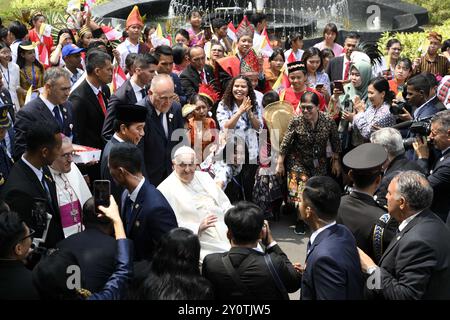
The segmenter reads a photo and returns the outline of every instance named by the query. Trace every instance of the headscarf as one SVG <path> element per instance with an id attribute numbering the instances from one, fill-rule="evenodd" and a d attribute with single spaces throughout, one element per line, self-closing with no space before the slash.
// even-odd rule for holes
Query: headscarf
<path id="1" fill-rule="evenodd" d="M 342 102 L 347 99 L 352 100 L 357 95 L 366 103 L 368 96 L 368 86 L 370 81 L 372 77 L 372 67 L 368 59 L 362 59 L 358 57 L 355 57 L 355 60 L 352 60 L 352 64 L 350 70 L 354 68 L 357 69 L 360 74 L 361 80 L 361 85 L 358 87 L 354 87 L 352 83 L 347 84 L 344 88 L 345 94 L 341 96 L 342 98 Z"/>

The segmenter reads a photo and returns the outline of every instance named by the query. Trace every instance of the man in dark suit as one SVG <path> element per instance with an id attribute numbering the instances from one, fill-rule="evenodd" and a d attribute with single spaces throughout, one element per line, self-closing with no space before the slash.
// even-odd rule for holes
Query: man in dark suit
<path id="1" fill-rule="evenodd" d="M 42 239 L 47 225 L 47 213 L 51 216 L 47 234 L 44 242 L 44 246 L 53 248 L 58 241 L 64 238 L 63 232 L 57 199 L 55 183 L 47 166 L 52 164 L 56 158 L 60 155 L 62 143 L 62 138 L 60 132 L 60 128 L 53 122 L 43 122 L 40 121 L 30 124 L 25 137 L 26 141 L 26 150 L 20 159 L 16 162 L 2 191 L 2 196 L 9 205 L 12 210 L 17 212 L 26 224 L 36 231 L 36 237 Z"/>
<path id="2" fill-rule="evenodd" d="M 16 121 L 14 125 L 15 135 L 14 159 L 18 160 L 24 152 L 26 143 L 25 138 L 26 133 L 30 125 L 38 121 L 48 121 L 53 123 L 59 127 L 62 133 L 68 137 L 72 137 L 74 124 L 72 117 L 72 104 L 68 99 L 71 85 L 70 82 L 70 76 L 68 72 L 62 68 L 57 67 L 53 67 L 46 70 L 44 76 L 44 87 L 41 95 L 27 103 L 16 115 Z"/>
<path id="3" fill-rule="evenodd" d="M 424 173 L 426 172 L 414 161 L 407 159 L 405 153 L 405 149 L 403 143 L 403 139 L 400 132 L 393 128 L 382 128 L 374 132 L 373 132 L 370 139 L 372 143 L 374 143 L 382 145 L 388 154 L 388 158 L 383 167 L 384 169 L 384 173 L 381 182 L 376 191 L 374 197 L 380 206 L 387 209 L 387 201 L 386 199 L 387 189 L 393 177 L 402 171 L 415 170 Z"/>
<path id="4" fill-rule="evenodd" d="M 439 150 L 439 156 L 433 166 L 429 166 L 429 149 L 425 138 L 418 140 L 413 145 L 419 159 L 418 163 L 427 173 L 429 171 L 428 180 L 433 190 L 433 201 L 430 209 L 440 217 L 444 222 L 448 219 L 448 215 L 450 211 L 450 110 L 438 112 L 432 119 L 431 126 L 431 131 L 428 137 L 435 149 Z"/>
<path id="5" fill-rule="evenodd" d="M 32 272 L 26 268 L 24 261 L 29 253 L 32 242 L 33 231 L 24 223 L 17 213 L 9 211 L 0 213 L 0 300 L 34 300 L 39 298 L 32 282 Z"/>
<path id="6" fill-rule="evenodd" d="M 311 177 L 307 182 L 302 196 L 302 200 L 299 211 L 301 217 L 309 226 L 313 232 L 307 245 L 306 267 L 302 277 L 301 300 L 352 300 L 363 299 L 363 281 L 360 263 L 355 239 L 348 228 L 335 222 L 340 203 L 341 193 L 340 187 L 332 178 L 324 176 Z"/>
<path id="7" fill-rule="evenodd" d="M 154 54 L 158 61 L 157 74 L 165 74 L 170 75 L 173 81 L 174 85 L 174 91 L 176 95 L 175 100 L 182 106 L 187 103 L 187 98 L 185 93 L 181 82 L 179 78 L 176 74 L 172 72 L 173 66 L 173 57 L 172 48 L 165 45 L 161 45 L 156 48 Z"/>
<path id="8" fill-rule="evenodd" d="M 92 50 L 87 54 L 86 63 L 86 79 L 70 94 L 69 99 L 73 105 L 73 110 L 74 131 L 76 138 L 75 142 L 81 145 L 88 146 L 100 149 L 103 149 L 105 143 L 101 136 L 103 125 L 107 111 L 110 92 L 107 84 L 111 82 L 112 78 L 113 69 L 109 55 L 103 51 L 97 50 Z"/>
<path id="9" fill-rule="evenodd" d="M 431 99 L 430 92 L 431 88 L 430 83 L 426 75 L 420 74 L 409 79 L 407 83 L 407 95 L 406 99 L 412 107 L 412 114 L 407 114 L 409 113 L 398 115 L 403 120 L 416 120 L 431 116 L 439 111 L 438 106 L 435 104 L 440 101 L 437 99 Z"/>
<path id="10" fill-rule="evenodd" d="M 350 58 L 353 51 L 358 45 L 360 37 L 357 33 L 351 32 L 345 36 L 344 45 L 345 54 L 334 58 L 330 60 L 326 72 L 330 79 L 332 85 L 333 81 L 340 80 L 348 81 L 350 78 Z"/>
<path id="11" fill-rule="evenodd" d="M 188 144 L 184 131 L 184 120 L 181 113 L 181 107 L 177 102 L 173 101 L 174 91 L 173 81 L 167 74 L 158 74 L 152 81 L 148 96 L 136 104 L 147 107 L 148 111 L 145 127 L 145 135 L 139 146 L 143 150 L 146 173 L 150 183 L 157 187 L 172 171 L 172 158 L 171 153 L 173 148 L 179 143 L 179 138 L 184 139 L 185 143 Z"/>
<path id="12" fill-rule="evenodd" d="M 188 100 L 194 95 L 198 93 L 200 84 L 202 83 L 209 84 L 215 87 L 215 79 L 214 72 L 213 68 L 209 65 L 205 65 L 206 59 L 205 52 L 203 48 L 198 46 L 195 46 L 190 48 L 188 56 L 190 63 L 180 75 L 180 80 Z"/>
<path id="13" fill-rule="evenodd" d="M 336 222 L 344 225 L 349 228 L 356 240 L 357 246 L 368 254 L 373 260 L 378 261 L 381 257 L 383 251 L 391 241 L 395 232 L 388 232 L 386 224 L 390 219 L 389 214 L 378 205 L 373 196 L 375 191 L 380 183 L 382 174 L 382 166 L 387 159 L 388 155 L 384 148 L 378 144 L 366 143 L 357 147 L 346 154 L 343 159 L 344 166 L 350 169 L 348 174 L 353 183 L 353 189 L 351 193 L 342 197 Z"/>
<path id="14" fill-rule="evenodd" d="M 117 244 L 113 234 L 113 228 L 111 220 L 104 215 L 98 216 L 94 203 L 94 198 L 90 198 L 83 206 L 83 223 L 85 227 L 84 231 L 72 235 L 57 244 L 57 248 L 63 249 L 67 249 L 75 255 L 79 264 L 83 277 L 83 288 L 93 292 L 98 292 L 102 290 L 115 269 L 115 258 L 117 251 Z"/>
<path id="15" fill-rule="evenodd" d="M 261 209 L 255 204 L 248 202 L 239 202 L 226 212 L 224 220 L 228 228 L 227 235 L 232 247 L 229 252 L 208 254 L 204 259 L 202 269 L 202 275 L 210 281 L 214 289 L 216 300 L 276 300 L 289 299 L 288 292 L 296 292 L 299 288 L 301 275 L 291 263 L 283 251 L 273 239 L 267 222 Z M 259 244 L 260 239 L 267 248 L 264 252 Z"/>
<path id="16" fill-rule="evenodd" d="M 111 176 L 122 186 L 127 189 L 122 196 L 122 208 L 121 212 L 127 238 L 133 239 L 135 251 L 134 257 L 136 261 L 144 259 L 151 260 L 153 255 L 156 244 L 160 239 L 162 235 L 174 228 L 178 227 L 175 215 L 169 204 L 162 194 L 150 183 L 143 176 L 141 170 L 142 163 L 140 151 L 134 144 L 124 142 L 114 145 L 110 152 L 109 161 L 109 165 Z"/>
<path id="17" fill-rule="evenodd" d="M 111 139 L 114 133 L 113 124 L 116 117 L 116 107 L 120 104 L 134 104 L 143 99 L 147 96 L 148 88 L 154 76 L 158 62 L 156 58 L 149 54 L 144 54 L 142 55 L 138 55 L 134 61 L 135 71 L 130 79 L 125 82 L 111 97 L 108 104 L 108 112 L 103 126 L 102 133 L 103 138 L 107 141 Z"/>
<path id="18" fill-rule="evenodd" d="M 145 133 L 144 131 L 145 123 L 148 111 L 145 107 L 132 104 L 120 104 L 116 106 L 116 118 L 113 125 L 115 132 L 111 139 L 106 145 L 102 153 L 101 162 L 101 179 L 111 180 L 111 192 L 120 208 L 121 202 L 121 198 L 124 188 L 116 183 L 112 178 L 108 166 L 108 159 L 111 148 L 116 144 L 123 142 L 128 142 L 137 145 Z"/>
<path id="19" fill-rule="evenodd" d="M 366 285 L 369 290 L 385 299 L 392 300 L 442 299 L 446 300 L 450 299 L 450 247 L 450 231 L 444 224 L 432 211 L 428 209 L 432 202 L 433 196 L 433 190 L 424 175 L 415 171 L 406 171 L 398 174 L 390 183 L 387 196 L 389 213 L 400 223 L 397 234 L 384 253 L 377 266 L 363 251 L 359 250 L 362 268 L 369 276 Z"/>

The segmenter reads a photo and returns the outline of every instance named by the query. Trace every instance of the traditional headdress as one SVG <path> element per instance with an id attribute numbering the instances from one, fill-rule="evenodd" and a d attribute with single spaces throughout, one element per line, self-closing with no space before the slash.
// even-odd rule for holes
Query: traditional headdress
<path id="1" fill-rule="evenodd" d="M 78 37 L 81 39 L 87 32 L 91 32 L 91 30 L 88 26 L 84 25 L 78 32 Z"/>
<path id="2" fill-rule="evenodd" d="M 201 85 L 200 83 L 198 94 L 207 98 L 211 103 L 211 105 L 213 105 L 217 102 L 219 98 L 219 94 L 217 93 L 212 85 L 202 83 Z"/>
<path id="3" fill-rule="evenodd" d="M 253 38 L 254 34 L 254 29 L 251 25 L 246 16 L 245 15 L 243 19 L 236 30 L 236 35 L 238 40 L 243 36 L 249 36 Z"/>
<path id="4" fill-rule="evenodd" d="M 296 61 L 287 64 L 287 68 L 288 74 L 298 71 L 306 72 L 306 68 L 304 63 L 300 61 Z"/>
<path id="5" fill-rule="evenodd" d="M 126 21 L 126 28 L 127 28 L 133 25 L 139 25 L 143 28 L 144 24 L 141 16 L 139 10 L 138 6 L 135 5 L 129 15 Z"/>
<path id="6" fill-rule="evenodd" d="M 442 43 L 442 35 L 441 35 L 438 33 L 434 31 L 430 31 L 427 37 L 427 39 L 433 38 L 431 39 L 435 39 L 441 43 Z"/>

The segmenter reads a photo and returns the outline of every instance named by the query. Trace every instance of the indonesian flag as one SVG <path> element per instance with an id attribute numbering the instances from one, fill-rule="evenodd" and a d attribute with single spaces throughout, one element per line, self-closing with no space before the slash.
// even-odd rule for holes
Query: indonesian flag
<path id="1" fill-rule="evenodd" d="M 280 74 L 278 78 L 272 87 L 273 90 L 279 92 L 284 89 L 288 88 L 290 86 L 290 82 L 286 73 L 287 69 L 286 64 L 284 64 L 281 70 Z"/>
<path id="2" fill-rule="evenodd" d="M 112 86 L 113 92 L 117 92 L 116 91 L 127 79 L 126 75 L 122 68 L 119 65 L 115 67 L 113 73 Z"/>
<path id="3" fill-rule="evenodd" d="M 296 62 L 296 58 L 293 51 L 292 50 L 289 56 L 288 55 L 287 63 L 289 63 Z"/>
<path id="4" fill-rule="evenodd" d="M 164 38 L 161 25 L 158 23 L 156 31 L 151 36 L 151 42 L 154 48 L 156 48 L 159 46 L 164 45 L 171 46 L 171 40 Z"/>
<path id="5" fill-rule="evenodd" d="M 46 68 L 50 66 L 49 59 L 49 55 L 47 47 L 44 44 L 42 47 L 41 53 L 39 55 L 39 59 L 38 59 L 41 64 Z"/>
<path id="6" fill-rule="evenodd" d="M 107 26 L 103 26 L 101 27 L 106 37 L 109 41 L 113 41 L 118 40 L 122 37 L 122 33 L 115 29 L 111 27 Z"/>
<path id="7" fill-rule="evenodd" d="M 231 21 L 230 23 L 229 21 L 227 32 L 228 39 L 229 37 L 233 42 L 237 42 L 236 29 Z"/>

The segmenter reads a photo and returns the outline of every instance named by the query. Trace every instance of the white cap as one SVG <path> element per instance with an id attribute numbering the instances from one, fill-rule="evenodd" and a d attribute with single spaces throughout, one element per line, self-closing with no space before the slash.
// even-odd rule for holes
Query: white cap
<path id="1" fill-rule="evenodd" d="M 182 146 L 176 150 L 173 156 L 173 159 L 181 155 L 189 155 L 191 154 L 195 156 L 196 155 L 194 150 L 190 147 L 186 146 Z"/>

